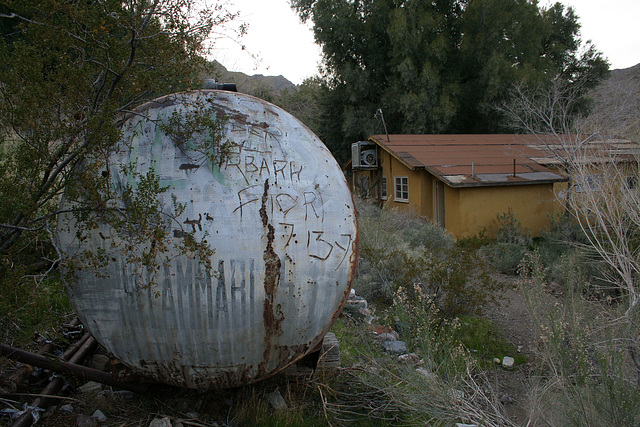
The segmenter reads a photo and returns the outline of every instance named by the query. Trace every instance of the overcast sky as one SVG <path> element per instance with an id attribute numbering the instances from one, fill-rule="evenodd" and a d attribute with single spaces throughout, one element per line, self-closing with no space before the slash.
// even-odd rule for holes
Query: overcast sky
<path id="1" fill-rule="evenodd" d="M 231 71 L 241 71 L 247 74 L 282 75 L 297 85 L 305 78 L 315 75 L 320 61 L 320 48 L 314 44 L 312 31 L 309 24 L 303 25 L 289 5 L 289 0 L 230 0 L 230 10 L 234 8 L 240 11 L 245 22 L 249 24 L 248 33 L 241 42 L 247 49 L 243 52 L 238 44 L 229 41 L 217 40 L 213 56 Z M 581 33 L 584 40 L 590 39 L 610 62 L 612 69 L 627 68 L 640 63 L 640 32 L 637 27 L 640 16 L 640 0 L 563 0 L 563 4 L 573 6 L 577 13 L 582 27 Z M 553 2 L 546 0 L 540 0 L 540 4 L 544 6 Z M 252 58 L 248 53 L 256 56 L 257 60 Z"/>

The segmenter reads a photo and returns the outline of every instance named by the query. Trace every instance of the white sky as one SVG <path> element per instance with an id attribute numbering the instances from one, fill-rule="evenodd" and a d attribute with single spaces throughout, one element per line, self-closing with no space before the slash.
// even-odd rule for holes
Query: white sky
<path id="1" fill-rule="evenodd" d="M 243 20 L 249 24 L 248 34 L 242 39 L 242 44 L 246 46 L 246 51 L 242 51 L 239 45 L 228 40 L 217 40 L 212 56 L 230 70 L 243 72 L 247 74 L 282 75 L 297 85 L 305 78 L 315 75 L 320 61 L 320 48 L 314 44 L 313 36 L 310 24 L 303 25 L 289 5 L 288 0 L 229 0 L 229 8 L 240 10 Z M 627 68 L 640 63 L 640 31 L 637 27 L 640 16 L 640 0 L 563 0 L 563 4 L 574 7 L 582 25 L 581 34 L 583 40 L 590 39 L 609 61 L 612 69 Z M 540 4 L 545 7 L 553 2 L 549 0 L 541 0 Z M 248 53 L 258 57 L 257 62 Z"/>

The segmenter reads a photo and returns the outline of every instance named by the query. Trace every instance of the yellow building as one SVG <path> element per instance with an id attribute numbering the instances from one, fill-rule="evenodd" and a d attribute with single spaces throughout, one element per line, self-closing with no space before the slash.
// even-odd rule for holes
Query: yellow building
<path id="1" fill-rule="evenodd" d="M 352 182 L 354 190 L 360 197 L 373 199 L 385 205 L 413 211 L 440 224 L 457 238 L 473 236 L 483 231 L 492 236 L 497 230 L 497 215 L 510 211 L 521 224 L 535 235 L 549 226 L 551 216 L 561 211 L 563 205 L 556 200 L 554 186 L 568 181 L 561 174 L 532 159 L 543 157 L 538 141 L 533 135 L 372 135 L 369 140 L 352 144 Z"/>

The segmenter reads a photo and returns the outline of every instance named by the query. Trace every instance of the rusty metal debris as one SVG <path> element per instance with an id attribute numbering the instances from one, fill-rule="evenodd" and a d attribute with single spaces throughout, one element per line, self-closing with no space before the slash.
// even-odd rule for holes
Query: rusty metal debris
<path id="1" fill-rule="evenodd" d="M 47 376 L 48 380 L 45 386 L 32 402 L 23 406 L 22 410 L 15 408 L 7 408 L 2 411 L 3 416 L 10 415 L 15 420 L 11 427 L 24 427 L 34 425 L 39 419 L 40 415 L 56 396 L 67 388 L 68 380 L 93 381 L 109 386 L 138 393 L 146 392 L 148 388 L 145 384 L 137 383 L 124 383 L 116 381 L 111 373 L 90 368 L 81 364 L 96 351 L 98 343 L 88 332 L 84 332 L 80 337 L 73 333 L 72 342 L 60 356 L 56 357 L 49 352 L 59 345 L 51 340 L 41 341 L 41 345 L 37 353 L 30 352 L 5 345 L 0 343 L 0 355 L 24 364 L 10 377 L 3 380 L 2 389 L 2 396 L 11 396 L 15 394 L 28 375 L 34 371 L 34 367 L 41 368 Z M 77 318 L 70 324 L 64 326 L 61 331 L 72 330 L 76 331 L 84 329 Z"/>
<path id="2" fill-rule="evenodd" d="M 146 391 L 147 387 L 143 384 L 131 383 L 123 383 L 116 381 L 110 373 L 109 373 L 77 364 L 76 362 L 86 357 L 88 352 L 97 346 L 95 338 L 87 336 L 81 348 L 75 354 L 71 361 L 67 361 L 58 359 L 54 359 L 8 346 L 0 343 L 0 354 L 12 359 L 31 365 L 57 372 L 65 374 L 70 374 L 84 381 L 93 381 L 117 388 L 136 392 L 140 393 Z"/>

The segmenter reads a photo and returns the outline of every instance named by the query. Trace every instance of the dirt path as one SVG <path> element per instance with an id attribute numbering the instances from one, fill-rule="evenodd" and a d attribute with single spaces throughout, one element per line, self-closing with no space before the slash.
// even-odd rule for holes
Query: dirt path
<path id="1" fill-rule="evenodd" d="M 505 409 L 510 418 L 519 425 L 526 425 L 529 420 L 532 385 L 530 379 L 535 370 L 536 358 L 536 346 L 539 337 L 528 309 L 521 283 L 513 276 L 499 275 L 493 278 L 507 284 L 503 294 L 503 299 L 498 305 L 487 308 L 485 314 L 501 332 L 504 338 L 518 349 L 520 353 L 526 357 L 527 363 L 518 365 L 511 371 L 498 368 L 488 373 L 489 380 L 493 388 L 493 392 L 504 404 Z M 555 299 L 551 296 L 548 304 L 553 304 Z"/>

